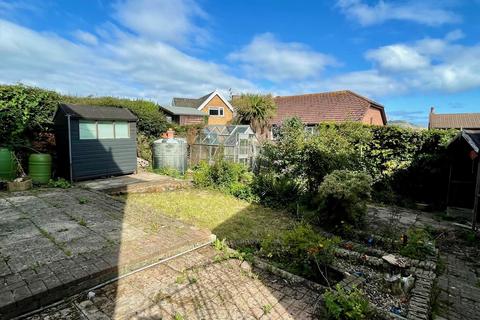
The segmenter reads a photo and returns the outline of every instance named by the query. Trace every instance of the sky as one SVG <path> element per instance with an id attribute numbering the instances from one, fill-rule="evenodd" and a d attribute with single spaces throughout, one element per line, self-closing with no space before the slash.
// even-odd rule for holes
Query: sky
<path id="1" fill-rule="evenodd" d="M 384 105 L 389 120 L 403 120 L 426 126 L 431 105 L 439 113 L 480 112 L 480 0 L 425 0 L 421 1 L 311 0 L 88 0 L 0 0 L 0 84 L 22 83 L 55 90 L 71 95 L 113 96 L 148 99 L 164 105 L 170 104 L 173 96 L 200 97 L 216 89 L 227 95 L 249 92 L 278 95 L 290 95 L 348 89 L 375 100 Z"/>

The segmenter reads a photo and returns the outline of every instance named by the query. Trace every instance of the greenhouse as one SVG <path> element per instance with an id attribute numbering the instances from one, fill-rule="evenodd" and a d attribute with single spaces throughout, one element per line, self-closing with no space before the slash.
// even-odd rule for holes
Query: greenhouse
<path id="1" fill-rule="evenodd" d="M 222 157 L 226 160 L 246 164 L 244 165 L 252 166 L 257 153 L 258 141 L 253 131 L 249 125 L 229 125 L 225 126 L 208 126 L 202 129 L 197 136 L 194 143 L 190 147 L 190 162 L 193 166 L 201 161 L 206 161 L 210 163 Z"/>

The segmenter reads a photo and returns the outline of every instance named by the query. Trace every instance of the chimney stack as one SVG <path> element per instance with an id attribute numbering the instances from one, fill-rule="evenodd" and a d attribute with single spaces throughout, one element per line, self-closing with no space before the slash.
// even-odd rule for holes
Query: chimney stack
<path id="1" fill-rule="evenodd" d="M 430 113 L 434 113 L 435 112 L 435 108 L 433 105 L 430 110 Z"/>

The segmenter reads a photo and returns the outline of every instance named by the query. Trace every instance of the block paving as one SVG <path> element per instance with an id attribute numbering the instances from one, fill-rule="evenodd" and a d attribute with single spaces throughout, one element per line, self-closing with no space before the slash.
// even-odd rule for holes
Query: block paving
<path id="1" fill-rule="evenodd" d="M 291 284 L 282 278 L 256 268 L 251 269 L 243 267 L 240 261 L 234 259 L 219 261 L 215 257 L 218 253 L 211 247 L 205 247 L 188 254 L 125 278 L 95 291 L 95 296 L 91 301 L 84 295 L 76 297 L 69 302 L 30 317 L 29 320 L 52 319 L 317 319 L 316 309 L 319 303 L 320 293 L 299 284 Z"/>

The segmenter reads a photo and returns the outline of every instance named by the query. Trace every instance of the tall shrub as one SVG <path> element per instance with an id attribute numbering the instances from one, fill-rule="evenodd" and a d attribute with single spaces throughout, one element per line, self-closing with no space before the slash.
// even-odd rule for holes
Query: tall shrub
<path id="1" fill-rule="evenodd" d="M 53 116 L 58 106 L 59 96 L 56 92 L 30 87 L 19 84 L 20 85 L 4 85 L 0 86 L 0 145 L 28 145 L 33 137 L 41 132 L 48 132 L 52 130 L 52 124 Z"/>
<path id="2" fill-rule="evenodd" d="M 318 204 L 318 215 L 317 217 L 319 222 L 326 222 L 333 225 L 345 224 L 358 225 L 362 223 L 367 210 L 367 203 L 371 197 L 371 185 L 372 181 L 370 176 L 364 172 L 360 172 L 344 170 L 336 170 L 325 177 L 318 190 L 316 201 Z"/>

